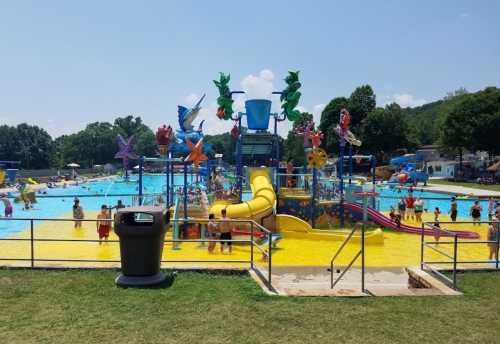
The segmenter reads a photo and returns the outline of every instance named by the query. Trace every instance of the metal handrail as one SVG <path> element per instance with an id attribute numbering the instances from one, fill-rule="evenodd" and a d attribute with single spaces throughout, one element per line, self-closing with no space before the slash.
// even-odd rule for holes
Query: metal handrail
<path id="1" fill-rule="evenodd" d="M 213 239 L 206 238 L 196 239 L 165 239 L 163 243 L 187 243 L 226 242 L 246 244 L 250 244 L 250 260 L 162 260 L 161 263 L 250 263 L 250 269 L 256 273 L 268 287 L 271 291 L 276 291 L 272 285 L 272 232 L 268 229 L 252 220 L 227 219 L 229 220 L 213 220 L 216 222 L 245 223 L 250 225 L 250 239 L 237 240 Z M 29 258 L 10 258 L 0 257 L 0 261 L 29 261 L 32 268 L 34 268 L 36 262 L 77 262 L 100 263 L 116 263 L 121 262 L 118 260 L 80 259 L 40 258 L 36 258 L 35 251 L 35 242 L 70 242 L 97 243 L 101 240 L 89 239 L 75 239 L 35 238 L 35 234 L 34 221 L 43 221 L 68 222 L 75 221 L 88 222 L 105 221 L 110 222 L 114 219 L 85 219 L 63 218 L 0 218 L 0 221 L 29 221 L 30 225 L 29 234 L 29 238 L 0 238 L 0 241 L 30 241 L 30 251 Z M 254 246 L 261 252 L 267 263 L 267 274 L 261 271 L 259 267 L 255 264 Z M 267 247 L 263 247 L 255 241 L 255 229 L 266 233 L 268 243 Z M 171 219 L 170 222 L 195 223 L 205 223 L 208 219 L 190 218 L 182 219 Z M 105 242 L 114 244 L 119 243 L 119 240 L 108 240 Z"/>
<path id="2" fill-rule="evenodd" d="M 459 240 L 457 232 L 447 230 L 434 226 L 434 222 L 423 222 L 421 229 L 421 241 L 420 264 L 420 270 L 427 270 L 433 273 L 454 289 L 457 290 L 457 266 L 460 264 L 480 264 L 491 263 L 491 261 L 478 260 L 476 261 L 462 261 L 458 260 L 458 251 L 460 245 L 483 244 L 487 244 L 491 243 L 496 244 L 496 251 L 495 270 L 500 270 L 500 261 L 498 261 L 500 245 L 500 232 L 496 237 L 497 240 L 483 240 L 477 241 L 463 240 Z M 454 239 L 451 241 L 426 241 L 424 235 L 425 225 L 436 231 L 448 233 Z M 425 261 L 425 248 L 428 248 L 438 253 L 449 260 L 446 261 Z M 481 221 L 477 222 L 473 221 L 443 221 L 439 224 L 484 224 L 482 223 L 492 224 L 495 226 L 500 226 L 500 221 Z M 445 275 L 437 269 L 431 266 L 431 264 L 436 265 L 444 264 L 448 265 L 451 264 L 452 266 L 451 270 L 452 274 L 451 278 Z M 438 245 L 453 245 L 453 249 L 452 254 L 447 253 L 437 248 Z"/>
<path id="3" fill-rule="evenodd" d="M 335 259 L 336 259 L 343 249 L 347 244 L 350 239 L 354 234 L 356 230 L 356 226 L 359 224 L 355 224 L 353 228 L 349 234 L 344 240 L 339 248 L 335 254 L 332 258 L 330 263 L 332 267 L 333 265 L 333 263 Z"/>
<path id="4" fill-rule="evenodd" d="M 332 258 L 330 262 L 330 269 L 329 267 L 330 275 L 330 285 L 332 290 L 342 278 L 352 266 L 357 259 L 361 256 L 362 257 L 361 276 L 361 288 L 362 292 L 365 292 L 365 274 L 364 243 L 364 225 L 361 225 L 361 234 L 362 232 L 361 241 L 361 247 L 349 264 L 345 267 L 335 281 L 333 276 L 334 270 L 333 266 L 334 262 L 346 246 L 353 236 L 359 225 L 359 223 L 356 223 L 351 231 L 348 235 L 344 240 Z"/>

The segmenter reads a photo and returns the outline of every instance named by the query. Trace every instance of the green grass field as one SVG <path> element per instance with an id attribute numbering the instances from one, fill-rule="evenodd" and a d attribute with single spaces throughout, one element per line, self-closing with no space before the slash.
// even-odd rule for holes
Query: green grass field
<path id="1" fill-rule="evenodd" d="M 485 190 L 496 191 L 500 191 L 500 184 L 492 185 L 487 185 L 475 183 L 461 182 L 455 182 L 443 179 L 431 179 L 430 181 L 429 179 L 429 184 L 448 185 L 460 186 L 479 189 Z"/>
<path id="2" fill-rule="evenodd" d="M 2 269 L 0 273 L 0 343 L 246 343 L 481 343 L 499 343 L 500 337 L 500 274 L 489 273 L 460 275 L 460 285 L 466 296 L 458 297 L 338 298 L 298 298 L 266 296 L 249 276 L 203 274 L 186 272 L 180 273 L 171 287 L 164 289 L 121 289 L 114 286 L 115 271 L 48 271 L 14 270 Z"/>

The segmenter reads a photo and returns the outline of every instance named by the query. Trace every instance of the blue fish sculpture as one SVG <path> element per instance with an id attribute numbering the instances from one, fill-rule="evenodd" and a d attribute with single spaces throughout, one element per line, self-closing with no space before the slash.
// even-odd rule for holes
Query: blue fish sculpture
<path id="1" fill-rule="evenodd" d="M 201 104 L 205 97 L 205 93 L 196 104 L 193 108 L 189 109 L 183 106 L 178 106 L 178 115 L 179 125 L 182 131 L 186 132 L 193 131 L 193 127 L 192 123 L 196 118 L 201 108 Z M 201 122 L 198 131 L 201 131 L 203 122 Z"/>

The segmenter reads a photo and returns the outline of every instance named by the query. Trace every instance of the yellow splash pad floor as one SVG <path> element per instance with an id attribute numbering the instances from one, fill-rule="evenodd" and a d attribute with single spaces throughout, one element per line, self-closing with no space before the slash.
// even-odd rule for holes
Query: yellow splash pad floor
<path id="1" fill-rule="evenodd" d="M 420 236 L 388 230 L 384 230 L 384 245 L 366 245 L 366 265 L 372 267 L 404 267 L 417 266 L 420 261 Z M 327 266 L 341 243 L 340 241 L 308 240 L 307 235 L 302 239 L 284 239 L 278 242 L 277 248 L 273 250 L 272 260 L 273 266 Z M 45 242 L 39 241 L 34 244 L 35 259 L 104 260 L 120 261 L 119 243 L 109 243 L 100 245 L 96 242 Z M 233 245 L 233 254 L 221 253 L 217 243 L 215 253 L 209 254 L 206 248 L 198 243 L 182 243 L 179 250 L 172 250 L 172 244 L 167 243 L 163 252 L 163 260 L 250 260 L 250 247 L 246 245 Z M 47 221 L 34 225 L 35 239 L 84 239 L 97 240 L 96 226 L 94 222 L 84 222 L 82 229 L 73 229 L 73 222 L 63 222 Z M 31 247 L 29 241 L 0 241 L 0 250 L 2 258 L 30 258 Z M 488 260 L 488 248 L 486 244 L 459 245 L 458 260 Z M 34 266 L 118 267 L 120 263 L 38 261 Z M 220 262 L 206 263 L 201 262 L 181 263 L 176 262 L 163 265 L 167 266 L 230 267 L 248 267 L 248 263 L 224 263 Z M 359 243 L 348 244 L 337 260 L 337 265 L 347 265 L 359 249 Z M 481 237 L 478 241 L 486 239 L 487 228 L 486 224 L 479 226 L 459 224 L 442 226 L 446 228 L 468 230 L 480 233 Z M 445 261 L 446 258 L 426 248 L 425 260 Z M 29 261 L 0 260 L 0 265 L 30 265 Z M 259 251 L 255 248 L 255 256 L 258 266 L 266 266 Z M 25 230 L 9 238 L 29 238 L 30 230 Z M 439 248 L 451 255 L 453 251 L 453 245 L 440 245 Z M 424 220 L 432 220 L 432 214 L 424 214 Z M 97 214 L 88 212 L 87 218 L 95 218 Z M 117 236 L 112 232 L 109 240 L 118 240 Z M 440 241 L 451 241 L 451 238 L 442 237 Z M 426 241 L 434 241 L 432 237 L 426 236 Z M 450 221 L 444 215 L 441 221 Z M 410 220 L 409 224 L 417 225 Z M 170 238 L 170 232 L 166 237 Z M 359 260 L 355 265 L 359 266 Z"/>

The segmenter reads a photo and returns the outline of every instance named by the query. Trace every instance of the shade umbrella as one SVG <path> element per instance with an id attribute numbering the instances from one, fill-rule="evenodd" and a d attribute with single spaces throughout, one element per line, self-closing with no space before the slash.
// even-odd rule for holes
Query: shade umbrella
<path id="1" fill-rule="evenodd" d="M 76 175 L 75 172 L 75 168 L 81 167 L 80 166 L 80 165 L 76 163 L 72 162 L 72 163 L 67 164 L 67 168 L 68 167 L 72 168 L 72 177 L 74 180 Z"/>
<path id="2" fill-rule="evenodd" d="M 487 171 L 491 172 L 495 172 L 500 171 L 500 161 L 497 162 L 487 168 Z"/>

